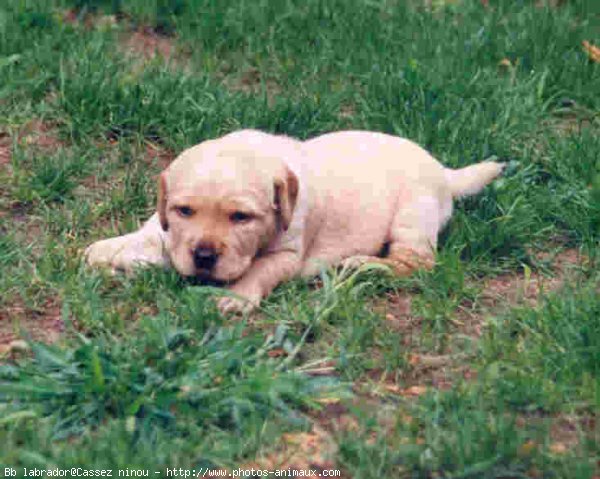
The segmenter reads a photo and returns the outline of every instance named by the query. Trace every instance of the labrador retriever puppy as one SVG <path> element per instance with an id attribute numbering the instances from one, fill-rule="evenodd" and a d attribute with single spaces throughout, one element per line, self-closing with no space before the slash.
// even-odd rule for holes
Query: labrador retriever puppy
<path id="1" fill-rule="evenodd" d="M 253 130 L 243 130 L 191 147 L 180 154 L 159 177 L 157 213 L 137 232 L 96 242 L 87 248 L 85 255 L 89 265 L 103 265 L 115 270 L 131 271 L 136 266 L 152 264 L 175 268 L 181 275 L 203 278 L 222 283 L 234 293 L 218 300 L 221 312 L 247 311 L 253 308 L 279 284 L 295 276 L 315 276 L 323 266 L 342 265 L 353 267 L 372 262 L 388 265 L 397 275 L 408 275 L 418 268 L 433 267 L 438 234 L 450 217 L 454 198 L 475 194 L 502 172 L 503 164 L 487 161 L 457 170 L 445 168 L 422 148 L 409 140 L 385 134 L 363 131 L 346 131 L 327 134 L 304 142 Z M 385 257 L 377 256 L 383 250 L 388 251 Z"/>

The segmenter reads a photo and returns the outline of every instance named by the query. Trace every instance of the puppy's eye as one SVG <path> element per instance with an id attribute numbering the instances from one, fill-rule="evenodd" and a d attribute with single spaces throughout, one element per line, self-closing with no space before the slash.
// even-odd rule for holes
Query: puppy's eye
<path id="1" fill-rule="evenodd" d="M 240 211 L 236 211 L 236 212 L 230 214 L 230 220 L 235 223 L 243 223 L 249 221 L 252 217 L 251 215 Z"/>
<path id="2" fill-rule="evenodd" d="M 177 206 L 175 209 L 178 214 L 182 217 L 189 217 L 193 215 L 194 211 L 193 209 L 188 206 Z"/>

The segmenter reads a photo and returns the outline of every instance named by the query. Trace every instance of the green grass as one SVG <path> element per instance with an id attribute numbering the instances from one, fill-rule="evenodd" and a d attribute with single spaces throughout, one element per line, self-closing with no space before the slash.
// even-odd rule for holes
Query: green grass
<path id="1" fill-rule="evenodd" d="M 330 461 L 349 477 L 590 478 L 597 476 L 600 438 L 596 417 L 600 404 L 600 316 L 598 258 L 600 231 L 600 65 L 590 61 L 581 45 L 584 39 L 600 46 L 600 9 L 594 0 L 574 0 L 553 8 L 549 2 L 496 0 L 419 1 L 413 0 L 202 1 L 198 0 L 5 0 L 0 7 L 0 132 L 10 135 L 10 164 L 0 166 L 0 319 L 0 332 L 27 324 L 49 304 L 57 305 L 66 332 L 56 345 L 31 342 L 28 350 L 3 359 L 0 368 L 0 467 L 122 468 L 235 467 L 281 452 L 282 434 L 309 430 L 328 413 L 327 402 L 340 401 L 355 428 L 325 427 L 337 449 Z M 236 129 L 249 127 L 305 138 L 336 129 L 361 128 L 402 135 L 421 143 L 446 165 L 458 167 L 491 157 L 509 163 L 505 176 L 478 196 L 461 201 L 442 236 L 436 269 L 398 280 L 377 269 L 360 272 L 325 271 L 316 285 L 297 279 L 277 289 L 252 322 L 226 320 L 217 314 L 210 291 L 187 283 L 172 272 L 149 269 L 127 278 L 83 268 L 80 252 L 93 240 L 134 230 L 155 208 L 155 178 L 161 167 L 146 156 L 147 143 L 171 152 Z M 499 277 L 520 277 L 523 287 L 540 278 L 568 277 L 564 288 L 543 291 L 537 302 L 515 302 L 504 296 L 490 306 L 485 283 Z M 124 39 L 135 29 L 149 27 L 172 43 L 171 59 L 125 53 Z M 538 254 L 567 248 L 579 250 L 587 259 L 566 275 Z M 396 293 L 411 295 L 409 328 L 396 327 L 384 313 Z M 44 122 L 57 145 L 46 149 L 26 134 L 33 120 Z M 444 366 L 422 371 L 412 362 L 415 355 L 450 358 Z M 417 398 L 399 392 L 414 384 L 431 386 Z M 479 323 L 481 337 L 468 334 L 468 317 Z M 433 376 L 445 374 L 448 387 L 435 387 Z M 572 427 L 562 431 L 559 424 L 568 418 Z M 75 22 L 64 15 L 73 8 Z"/>

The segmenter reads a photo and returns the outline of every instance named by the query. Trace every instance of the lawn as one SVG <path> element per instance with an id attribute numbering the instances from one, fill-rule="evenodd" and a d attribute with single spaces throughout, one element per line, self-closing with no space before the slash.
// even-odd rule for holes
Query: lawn
<path id="1" fill-rule="evenodd" d="M 25 469 L 74 468 L 149 471 L 149 476 L 166 477 L 168 469 L 211 470 L 261 469 L 338 470 L 346 478 L 600 478 L 600 183 L 600 50 L 600 3 L 595 0 L 152 0 L 3 0 L 0 8 L 0 471 L 25 476 Z M 150 268 L 126 277 L 84 267 L 82 249 L 95 240 L 134 230 L 155 211 L 156 175 L 184 148 L 239 128 L 257 128 L 304 138 L 338 129 L 369 129 L 400 135 L 422 144 L 447 166 L 458 167 L 491 158 L 508 163 L 505 176 L 476 196 L 459 202 L 442 238 L 434 270 L 396 279 L 375 266 L 357 271 L 328 270 L 311 282 L 296 280 L 277 288 L 258 312 L 243 318 L 223 318 L 214 307 L 214 289 L 182 280 L 173 272 Z"/>

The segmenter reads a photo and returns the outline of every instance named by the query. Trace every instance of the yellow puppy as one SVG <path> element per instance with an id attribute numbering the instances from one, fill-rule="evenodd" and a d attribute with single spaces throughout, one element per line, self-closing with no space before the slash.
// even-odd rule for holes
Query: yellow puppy
<path id="1" fill-rule="evenodd" d="M 226 283 L 239 297 L 222 297 L 218 304 L 222 312 L 248 310 L 255 306 L 280 283 L 296 275 L 313 276 L 324 265 L 348 264 L 352 266 L 368 262 L 387 263 L 398 275 L 408 275 L 417 268 L 433 266 L 438 233 L 451 216 L 453 198 L 477 193 L 502 171 L 502 163 L 484 162 L 458 170 L 445 168 L 424 150 L 409 140 L 375 132 L 349 131 L 327 134 L 304 142 L 252 130 L 242 130 L 198 145 L 184 151 L 160 176 L 157 213 L 137 232 L 93 243 L 85 252 L 88 263 L 128 271 L 137 265 L 154 264 L 173 267 L 183 276 L 197 276 Z M 386 258 L 376 257 L 385 245 L 388 252 Z"/>

